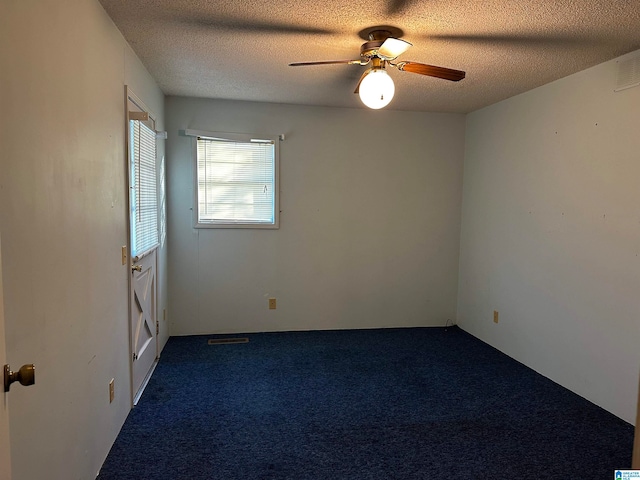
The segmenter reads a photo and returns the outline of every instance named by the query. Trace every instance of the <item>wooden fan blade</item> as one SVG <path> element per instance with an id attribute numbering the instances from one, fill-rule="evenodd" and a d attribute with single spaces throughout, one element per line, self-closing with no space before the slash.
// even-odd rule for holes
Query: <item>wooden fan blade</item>
<path id="1" fill-rule="evenodd" d="M 391 0 L 387 10 L 387 15 L 395 15 L 400 13 L 408 7 L 413 2 L 410 0 Z"/>
<path id="2" fill-rule="evenodd" d="M 326 61 L 306 62 L 302 62 L 290 63 L 289 66 L 307 66 L 320 65 L 343 64 L 355 64 L 359 65 L 361 64 L 360 60 L 336 60 L 334 61 Z"/>
<path id="3" fill-rule="evenodd" d="M 465 78 L 465 72 L 457 70 L 414 62 L 400 62 L 395 65 L 399 70 L 423 75 L 430 76 L 452 81 L 459 81 Z"/>
<path id="4" fill-rule="evenodd" d="M 364 79 L 371 71 L 371 69 L 367 69 L 361 76 L 355 89 L 354 94 L 358 94 L 359 92 L 359 88 L 361 84 Z"/>
<path id="5" fill-rule="evenodd" d="M 424 38 L 430 41 L 441 41 L 461 44 L 466 43 L 477 45 L 483 45 L 513 47 L 536 47 L 540 46 L 559 47 L 588 44 L 594 45 L 594 38 L 578 34 L 575 32 L 557 33 L 553 34 L 545 32 L 537 35 L 531 34 L 489 34 L 457 35 L 451 34 L 429 35 L 425 35 Z"/>
<path id="6" fill-rule="evenodd" d="M 328 35 L 336 32 L 314 26 L 295 25 L 286 23 L 251 20 L 241 20 L 234 18 L 222 16 L 218 14 L 206 14 L 201 11 L 188 12 L 184 9 L 179 11 L 170 10 L 158 12 L 162 17 L 166 17 L 167 22 L 184 24 L 188 26 L 202 27 L 208 29 L 219 29 L 239 31 L 252 33 L 261 32 L 283 34 L 317 34 Z"/>

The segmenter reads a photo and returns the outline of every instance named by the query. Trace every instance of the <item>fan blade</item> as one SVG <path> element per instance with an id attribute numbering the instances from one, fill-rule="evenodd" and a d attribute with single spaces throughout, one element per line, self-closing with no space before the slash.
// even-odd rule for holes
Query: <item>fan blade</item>
<path id="1" fill-rule="evenodd" d="M 560 47 L 564 46 L 581 45 L 587 44 L 594 45 L 594 38 L 572 32 L 573 33 L 558 33 L 554 34 L 546 33 L 538 35 L 528 34 L 483 34 L 463 35 L 453 34 L 425 35 L 424 38 L 433 41 L 441 41 L 461 44 L 466 43 L 477 45 L 504 46 L 515 47 L 535 47 L 556 46 Z"/>
<path id="2" fill-rule="evenodd" d="M 361 60 L 336 60 L 334 61 L 326 61 L 306 62 L 302 62 L 290 63 L 289 66 L 307 66 L 320 65 L 343 64 L 348 64 L 361 65 Z"/>
<path id="3" fill-rule="evenodd" d="M 411 4 L 411 0 L 391 0 L 387 12 L 388 15 L 393 15 L 401 13 L 404 10 Z"/>
<path id="4" fill-rule="evenodd" d="M 414 62 L 400 62 L 394 65 L 400 70 L 443 79 L 453 81 L 459 81 L 465 78 L 465 72 L 457 70 Z"/>
<path id="5" fill-rule="evenodd" d="M 286 23 L 252 20 L 243 20 L 235 18 L 216 15 L 207 15 L 200 11 L 187 12 L 183 10 L 181 11 L 164 11 L 160 14 L 166 17 L 167 21 L 208 29 L 220 29 L 253 33 L 299 34 L 319 34 L 326 35 L 334 33 L 333 31 L 315 26 L 309 26 L 297 25 Z"/>
<path id="6" fill-rule="evenodd" d="M 407 50 L 412 44 L 403 40 L 391 37 L 388 37 L 383 43 L 378 50 L 378 55 L 387 60 L 392 60 L 396 58 Z"/>
<path id="7" fill-rule="evenodd" d="M 364 79 L 371 71 L 371 69 L 367 69 L 361 76 L 355 89 L 354 94 L 359 94 L 359 88 L 361 84 Z"/>

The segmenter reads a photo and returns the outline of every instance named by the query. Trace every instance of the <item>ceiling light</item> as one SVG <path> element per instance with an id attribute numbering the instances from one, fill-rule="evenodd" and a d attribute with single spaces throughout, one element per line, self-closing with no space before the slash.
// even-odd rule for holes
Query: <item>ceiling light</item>
<path id="1" fill-rule="evenodd" d="M 384 42 L 380 47 L 378 51 L 378 55 L 382 58 L 388 60 L 392 60 L 396 58 L 407 50 L 412 44 L 403 40 L 395 38 L 389 37 Z"/>
<path id="2" fill-rule="evenodd" d="M 388 105 L 393 98 L 395 91 L 395 87 L 393 81 L 384 69 L 374 69 L 364 77 L 359 87 L 359 94 L 360 98 L 365 105 L 372 109 L 379 109 Z"/>

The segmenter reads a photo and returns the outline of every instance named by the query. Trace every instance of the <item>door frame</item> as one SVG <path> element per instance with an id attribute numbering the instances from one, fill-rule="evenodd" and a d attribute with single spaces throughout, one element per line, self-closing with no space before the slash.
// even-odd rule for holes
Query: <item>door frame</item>
<path id="1" fill-rule="evenodd" d="M 135 347 L 132 332 L 132 322 L 133 280 L 131 267 L 138 258 L 131 256 L 132 249 L 131 226 L 130 166 L 130 153 L 131 149 L 129 128 L 130 112 L 135 111 L 148 113 L 149 120 L 154 131 L 157 117 L 131 89 L 128 85 L 125 85 L 125 159 L 126 169 L 125 180 L 127 196 L 126 200 L 127 210 L 127 259 L 123 254 L 123 260 L 127 266 L 128 290 L 129 334 L 129 367 L 130 375 L 129 380 L 131 396 L 131 407 L 135 406 L 142 392 L 157 363 L 159 352 L 158 328 L 157 303 L 158 296 L 157 285 L 158 266 L 156 261 L 155 267 L 154 294 L 154 309 L 156 313 L 155 348 L 155 360 L 140 388 L 136 388 L 134 384 L 134 359 Z"/>

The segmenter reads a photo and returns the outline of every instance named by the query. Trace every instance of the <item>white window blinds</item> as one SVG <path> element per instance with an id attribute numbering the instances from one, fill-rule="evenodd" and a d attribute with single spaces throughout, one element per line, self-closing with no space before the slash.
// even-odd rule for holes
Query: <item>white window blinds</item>
<path id="1" fill-rule="evenodd" d="M 249 139 L 240 141 L 223 138 L 204 138 L 198 137 L 197 143 L 197 226 L 277 226 L 277 176 L 277 149 L 273 140 L 263 140 Z"/>
<path id="2" fill-rule="evenodd" d="M 158 246 L 158 217 L 156 163 L 156 133 L 140 121 L 130 120 L 131 152 L 130 156 L 131 166 L 130 176 L 131 214 L 132 256 L 141 255 Z"/>

